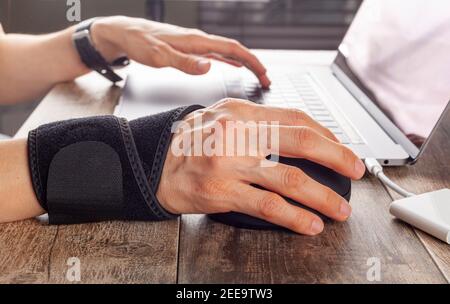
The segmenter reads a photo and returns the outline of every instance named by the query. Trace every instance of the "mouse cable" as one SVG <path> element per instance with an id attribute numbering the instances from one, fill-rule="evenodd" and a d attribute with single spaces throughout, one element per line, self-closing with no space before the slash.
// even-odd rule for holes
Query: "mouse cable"
<path id="1" fill-rule="evenodd" d="M 364 162 L 367 169 L 370 173 L 376 177 L 386 186 L 401 195 L 405 197 L 410 197 L 416 195 L 404 189 L 398 185 L 385 175 L 383 171 L 383 168 L 377 160 L 373 158 L 366 158 Z"/>

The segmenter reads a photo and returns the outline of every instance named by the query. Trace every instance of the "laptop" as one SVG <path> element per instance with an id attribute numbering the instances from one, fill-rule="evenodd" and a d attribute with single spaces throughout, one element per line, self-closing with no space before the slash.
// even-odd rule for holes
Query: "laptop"
<path id="1" fill-rule="evenodd" d="M 384 166 L 397 166 L 414 163 L 419 158 L 439 127 L 450 108 L 450 72 L 445 79 L 438 72 L 450 71 L 450 52 L 430 56 L 430 49 L 442 49 L 442 44 L 450 40 L 440 36 L 440 31 L 433 32 L 435 39 L 431 39 L 429 29 L 439 28 L 439 18 L 434 15 L 429 18 L 429 27 L 426 18 L 421 17 L 420 26 L 411 37 L 411 10 L 397 8 L 383 9 L 370 6 L 394 1 L 364 1 L 336 53 L 313 51 L 308 52 L 269 50 L 255 52 L 268 69 L 268 74 L 272 81 L 271 89 L 262 90 L 253 74 L 246 70 L 230 67 L 222 63 L 213 63 L 210 73 L 200 76 L 190 76 L 171 68 L 155 69 L 138 65 L 127 78 L 121 98 L 113 113 L 118 116 L 133 119 L 190 104 L 200 104 L 207 106 L 225 97 L 246 99 L 261 104 L 280 107 L 301 109 L 332 131 L 341 142 L 349 147 L 361 158 L 375 158 Z M 450 35 L 448 30 L 441 35 Z"/>

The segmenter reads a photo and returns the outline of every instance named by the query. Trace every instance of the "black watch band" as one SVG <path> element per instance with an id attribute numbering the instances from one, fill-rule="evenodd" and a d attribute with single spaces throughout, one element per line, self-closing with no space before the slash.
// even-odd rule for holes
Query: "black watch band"
<path id="1" fill-rule="evenodd" d="M 123 80 L 120 76 L 113 71 L 113 67 L 121 67 L 125 66 L 129 64 L 129 59 L 126 57 L 121 57 L 115 60 L 111 63 L 108 63 L 105 59 L 95 48 L 91 39 L 90 32 L 91 26 L 96 19 L 94 18 L 85 21 L 79 24 L 75 32 L 72 36 L 73 43 L 78 52 L 81 59 L 84 64 L 89 68 L 96 71 L 103 76 L 114 83 Z"/>

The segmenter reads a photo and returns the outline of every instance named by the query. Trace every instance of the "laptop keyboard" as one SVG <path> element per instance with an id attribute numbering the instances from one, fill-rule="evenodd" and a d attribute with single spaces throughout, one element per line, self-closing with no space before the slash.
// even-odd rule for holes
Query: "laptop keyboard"
<path id="1" fill-rule="evenodd" d="M 300 109 L 306 113 L 324 126 L 330 129 L 343 144 L 362 144 L 361 138 L 353 133 L 351 137 L 341 127 L 341 125 L 322 100 L 309 81 L 307 74 L 299 74 L 294 76 L 290 76 L 285 74 L 279 75 L 272 75 L 272 84 L 270 90 L 262 90 L 256 81 L 244 81 L 244 88 L 248 99 L 257 103 L 280 107 L 293 108 Z"/>

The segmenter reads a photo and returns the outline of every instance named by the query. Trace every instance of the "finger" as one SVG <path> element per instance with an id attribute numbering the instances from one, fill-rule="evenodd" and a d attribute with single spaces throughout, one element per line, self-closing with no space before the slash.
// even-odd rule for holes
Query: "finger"
<path id="1" fill-rule="evenodd" d="M 188 74 L 195 75 L 201 75 L 206 73 L 211 69 L 211 64 L 209 60 L 205 58 L 191 55 L 188 55 L 173 49 L 171 49 L 170 54 L 170 59 L 169 61 L 171 66 Z"/>
<path id="2" fill-rule="evenodd" d="M 322 213 L 329 217 L 339 221 L 344 221 L 351 215 L 351 208 L 348 202 L 334 191 L 311 178 L 301 170 L 295 167 L 279 163 L 275 166 L 271 167 L 254 167 L 248 171 L 248 182 L 259 185 L 271 191 L 290 198 Z"/>
<path id="3" fill-rule="evenodd" d="M 333 132 L 319 123 L 303 111 L 296 109 L 290 109 L 273 107 L 262 105 L 255 105 L 261 113 L 258 115 L 265 116 L 270 115 L 272 121 L 278 121 L 281 125 L 294 126 L 306 126 L 312 128 L 320 134 L 328 138 L 333 141 L 340 142 L 333 133 Z"/>
<path id="4" fill-rule="evenodd" d="M 188 74 L 195 75 L 201 75 L 207 73 L 210 69 L 211 65 L 209 60 L 203 59 L 192 56 L 181 54 L 172 55 L 171 62 L 171 66 L 175 68 Z"/>
<path id="5" fill-rule="evenodd" d="M 333 141 L 338 142 L 338 140 L 334 134 L 328 129 L 316 121 L 303 111 L 295 109 L 289 109 L 256 104 L 255 103 L 237 99 L 230 99 L 229 101 L 240 108 L 239 112 L 244 114 L 246 119 L 250 121 L 267 122 L 277 122 L 281 125 L 292 126 L 307 126 L 317 131 L 317 132 Z"/>
<path id="6" fill-rule="evenodd" d="M 167 35 L 165 36 L 160 36 L 160 38 L 169 43 L 177 49 L 185 53 L 193 53 L 199 55 L 209 53 L 214 53 L 219 54 L 224 57 L 233 59 L 240 62 L 252 71 L 257 77 L 264 88 L 268 88 L 271 83 L 270 79 L 266 76 L 266 69 L 256 56 L 238 42 L 235 40 L 215 35 L 209 35 L 201 31 L 195 30 L 190 30 L 181 40 L 179 37 Z"/>
<path id="7" fill-rule="evenodd" d="M 251 51 L 235 40 L 229 39 L 224 37 L 213 35 L 205 35 L 198 38 L 200 39 L 199 43 L 202 43 L 208 50 L 208 52 L 219 54 L 225 57 L 231 58 L 242 63 L 244 65 L 255 74 L 264 88 L 268 88 L 271 83 L 267 75 L 267 71 L 263 64 L 260 61 Z"/>
<path id="8" fill-rule="evenodd" d="M 300 127 L 278 126 L 279 135 L 279 152 L 281 156 L 305 158 L 325 166 L 337 172 L 354 179 L 359 179 L 364 175 L 365 169 L 364 163 L 348 148 L 325 137 L 320 134 L 312 128 L 308 127 Z"/>
<path id="9" fill-rule="evenodd" d="M 312 235 L 316 235 L 323 231 L 324 225 L 323 221 L 316 215 L 304 209 L 292 205 L 285 201 L 282 197 L 275 193 L 269 191 L 258 189 L 252 186 L 243 183 L 240 187 L 241 191 L 238 199 L 241 203 L 237 204 L 233 209 L 233 211 L 244 213 L 267 221 L 286 228 L 301 234 Z"/>
<path id="10" fill-rule="evenodd" d="M 217 54 L 207 54 L 202 56 L 208 58 L 223 62 L 236 67 L 241 67 L 244 65 L 240 62 L 229 58 L 226 58 Z"/>

